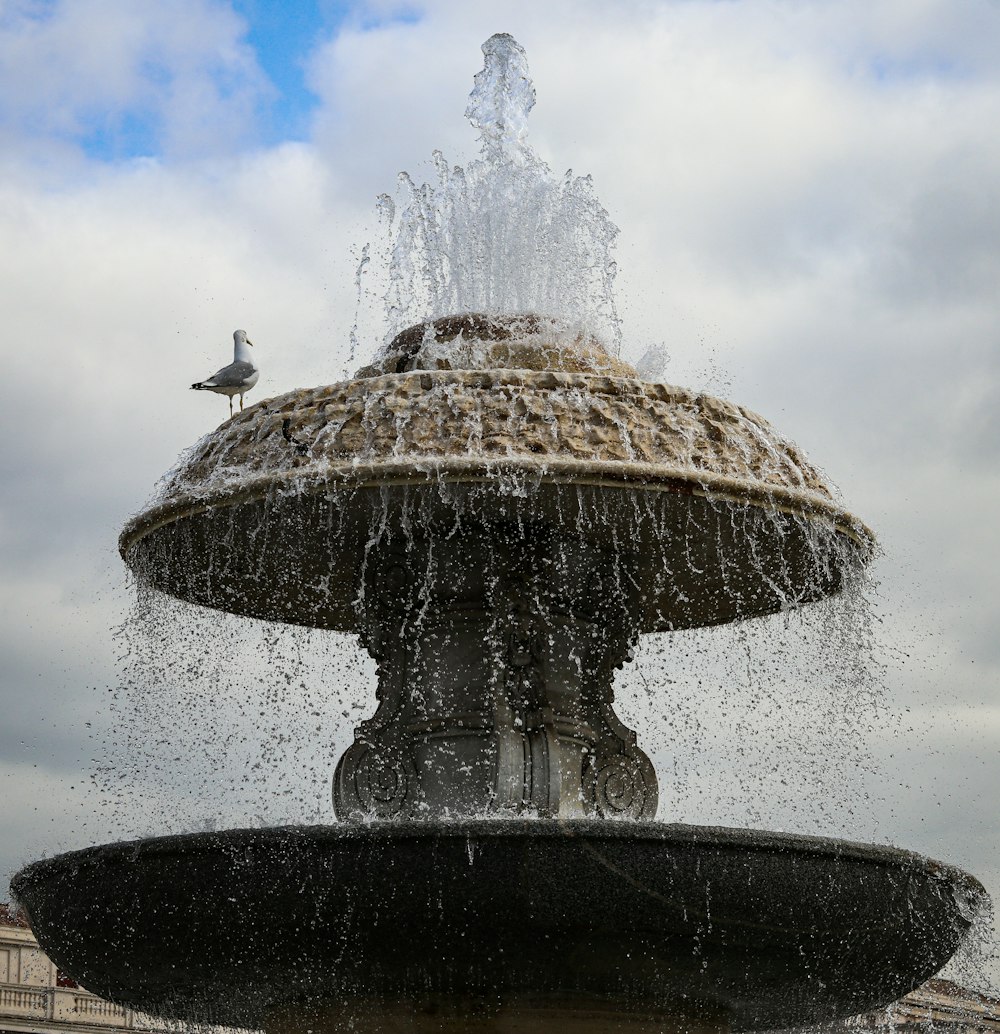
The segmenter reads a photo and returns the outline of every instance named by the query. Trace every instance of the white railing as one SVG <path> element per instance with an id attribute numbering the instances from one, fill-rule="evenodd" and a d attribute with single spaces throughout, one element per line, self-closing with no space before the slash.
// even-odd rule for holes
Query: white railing
<path id="1" fill-rule="evenodd" d="M 32 987 L 21 984 L 2 983 L 0 987 L 0 1032 L 4 1029 L 4 1017 L 29 1017 L 37 1021 L 54 1021 L 59 1024 L 79 1024 L 98 1025 L 130 1031 L 134 1026 L 131 1011 L 91 995 L 81 989 Z"/>
<path id="2" fill-rule="evenodd" d="M 105 1000 L 89 996 L 75 995 L 73 1001 L 73 1012 L 92 1018 L 97 1017 L 116 1021 L 121 1025 L 125 1025 L 126 1017 L 126 1009 Z"/>
<path id="3" fill-rule="evenodd" d="M 6 985 L 0 987 L 0 1011 L 25 1015 L 49 1014 L 49 992 L 45 989 L 32 989 L 23 987 Z"/>
<path id="4" fill-rule="evenodd" d="M 0 986 L 0 1034 L 7 1028 L 4 1019 L 31 1019 L 34 1031 L 61 1031 L 68 1034 L 78 1027 L 104 1028 L 111 1034 L 115 1031 L 135 1031 L 144 1034 L 166 1034 L 175 1028 L 169 1023 L 97 997 L 80 988 L 42 987 L 2 982 Z M 215 1028 L 219 1034 L 237 1034 L 224 1028 Z"/>

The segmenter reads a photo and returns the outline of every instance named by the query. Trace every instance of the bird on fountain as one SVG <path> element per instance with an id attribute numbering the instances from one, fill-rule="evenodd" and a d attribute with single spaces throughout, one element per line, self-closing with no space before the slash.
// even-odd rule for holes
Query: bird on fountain
<path id="1" fill-rule="evenodd" d="M 229 396 L 230 416 L 233 416 L 233 396 L 239 395 L 241 412 L 243 408 L 243 395 L 257 383 L 259 376 L 259 370 L 253 359 L 252 342 L 248 339 L 245 331 L 239 329 L 234 332 L 234 361 L 219 370 L 209 378 L 191 385 L 194 390 L 209 390 Z"/>

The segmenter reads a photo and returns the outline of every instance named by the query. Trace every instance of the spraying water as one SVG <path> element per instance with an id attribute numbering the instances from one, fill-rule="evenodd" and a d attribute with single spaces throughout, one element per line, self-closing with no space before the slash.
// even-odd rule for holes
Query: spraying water
<path id="1" fill-rule="evenodd" d="M 527 142 L 527 121 L 536 98 L 523 48 L 508 34 L 496 34 L 483 44 L 484 68 L 477 74 L 465 115 L 480 132 L 480 157 L 463 166 L 450 166 L 440 151 L 434 154 L 438 182 L 417 184 L 406 172 L 400 177 L 405 199 L 392 223 L 392 244 L 386 297 L 390 338 L 407 326 L 426 319 L 464 312 L 504 315 L 534 313 L 560 318 L 601 338 L 615 352 L 622 336 L 613 291 L 617 267 L 611 254 L 619 231 L 598 199 L 590 176 L 554 175 Z"/>

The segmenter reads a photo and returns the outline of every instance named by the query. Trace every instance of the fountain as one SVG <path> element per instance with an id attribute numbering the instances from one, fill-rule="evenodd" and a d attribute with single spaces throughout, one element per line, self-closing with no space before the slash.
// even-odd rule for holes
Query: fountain
<path id="1" fill-rule="evenodd" d="M 614 676 L 640 635 L 740 621 L 809 604 L 850 588 L 873 550 L 872 533 L 836 501 L 818 471 L 762 418 L 730 402 L 641 379 L 615 352 L 607 247 L 613 230 L 583 179 L 554 181 L 523 141 L 533 95 L 520 47 L 506 35 L 488 40 L 469 113 L 483 133 L 484 157 L 465 170 L 442 169 L 438 188 L 415 188 L 397 237 L 391 291 L 395 334 L 355 379 L 262 401 L 199 442 L 121 535 L 121 551 L 140 583 L 207 608 L 356 635 L 378 664 L 378 706 L 334 768 L 334 825 L 199 833 L 100 846 L 35 862 L 12 885 L 46 953 L 91 991 L 154 1014 L 272 1031 L 719 1031 L 765 1029 L 825 1021 L 886 1005 L 933 975 L 958 947 L 986 893 L 967 873 L 906 851 L 789 834 L 655 823 L 662 787 L 635 734 L 614 713 Z M 512 234 L 533 204 L 535 216 L 527 252 Z"/>

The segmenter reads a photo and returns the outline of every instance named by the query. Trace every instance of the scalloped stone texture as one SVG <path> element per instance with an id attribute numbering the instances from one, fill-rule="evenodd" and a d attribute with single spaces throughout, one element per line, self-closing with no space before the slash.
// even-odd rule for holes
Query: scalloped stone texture
<path id="1" fill-rule="evenodd" d="M 581 464 L 643 464 L 661 468 L 663 474 L 696 482 L 717 478 L 746 483 L 747 489 L 782 489 L 811 494 L 820 505 L 834 502 L 823 478 L 794 445 L 778 434 L 763 418 L 735 404 L 680 388 L 628 379 L 552 371 L 420 371 L 355 380 L 290 393 L 255 405 L 203 438 L 164 488 L 174 504 L 180 495 L 196 498 L 254 479 L 254 475 L 290 472 L 323 474 L 328 468 L 432 459 L 503 461 L 525 460 L 542 468 L 554 461 L 576 460 Z"/>

